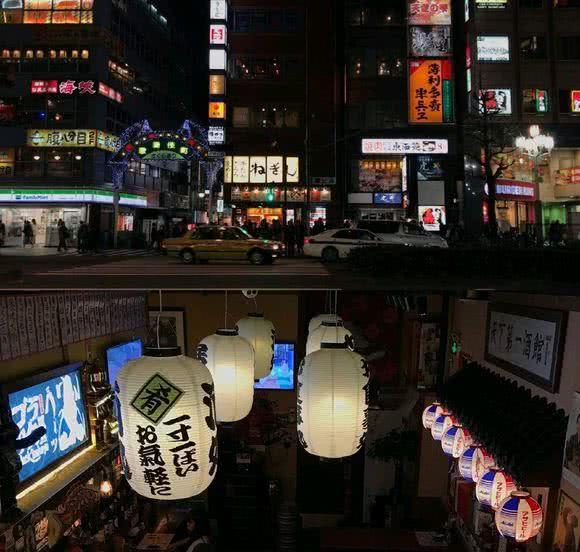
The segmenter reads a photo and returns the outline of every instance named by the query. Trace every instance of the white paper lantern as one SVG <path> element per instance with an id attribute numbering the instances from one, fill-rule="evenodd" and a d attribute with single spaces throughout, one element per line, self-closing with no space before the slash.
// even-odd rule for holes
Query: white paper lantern
<path id="1" fill-rule="evenodd" d="M 479 445 L 473 444 L 464 451 L 459 460 L 458 466 L 461 476 L 468 481 L 477 483 L 486 471 L 494 465 L 494 459 Z"/>
<path id="2" fill-rule="evenodd" d="M 438 416 L 442 414 L 444 410 L 440 403 L 435 402 L 423 410 L 422 421 L 424 429 L 431 429 L 434 423 Z"/>
<path id="3" fill-rule="evenodd" d="M 541 529 L 543 521 L 543 514 L 542 509 L 536 500 L 532 498 L 528 492 L 520 491 L 513 491 L 510 496 L 503 501 L 500 506 L 495 515 L 495 521 L 497 529 L 502 536 L 515 540 L 517 542 L 524 542 L 538 535 Z"/>
<path id="4" fill-rule="evenodd" d="M 180 355 L 179 348 L 145 349 L 145 356 L 128 362 L 118 373 L 114 383 L 115 403 L 119 425 L 120 451 L 126 478 L 130 486 L 139 494 L 145 497 L 161 500 L 178 500 L 193 497 L 203 492 L 213 480 L 217 469 L 217 439 L 213 380 L 208 369 L 199 361 Z"/>
<path id="5" fill-rule="evenodd" d="M 437 417 L 431 428 L 431 432 L 433 439 L 440 441 L 445 433 L 455 422 L 455 421 L 450 413 L 445 410 L 441 415 Z"/>
<path id="6" fill-rule="evenodd" d="M 349 456 L 357 452 L 363 445 L 367 430 L 368 418 L 369 369 L 366 362 L 362 356 L 348 349 L 345 344 L 333 344 L 325 343 L 319 350 L 307 355 L 300 365 L 298 375 L 297 420 L 299 441 L 308 453 L 327 458 L 339 458 Z"/>
<path id="7" fill-rule="evenodd" d="M 493 467 L 486 471 L 477 483 L 476 488 L 476 498 L 482 504 L 497 510 L 503 501 L 509 496 L 511 492 L 515 490 L 515 484 L 510 476 L 499 468 Z"/>
<path id="8" fill-rule="evenodd" d="M 470 446 L 472 442 L 472 438 L 468 431 L 459 424 L 455 424 L 446 430 L 441 440 L 442 449 L 446 455 L 456 459 L 462 455 L 466 448 Z"/>
<path id="9" fill-rule="evenodd" d="M 274 357 L 274 349 L 276 334 L 274 326 L 271 321 L 264 319 L 262 314 L 252 313 L 238 321 L 236 325 L 239 335 L 248 341 L 252 346 L 254 350 L 255 359 L 254 364 L 254 379 L 257 380 L 264 378 L 269 375 L 272 369 Z"/>
<path id="10" fill-rule="evenodd" d="M 353 338 L 351 332 L 344 327 L 341 321 L 335 322 L 337 321 L 330 322 L 324 321 L 315 329 L 309 333 L 306 346 L 306 355 L 310 354 L 320 349 L 323 343 L 330 343 L 347 344 L 349 348 L 353 348 Z"/>
<path id="11" fill-rule="evenodd" d="M 309 323 L 308 330 L 309 334 L 320 326 L 324 322 L 342 322 L 342 318 L 335 314 L 325 313 L 327 314 L 320 314 L 312 318 Z"/>
<path id="12" fill-rule="evenodd" d="M 233 422 L 238 421 L 246 417 L 252 408 L 254 388 L 254 352 L 252 346 L 233 329 L 220 329 L 214 334 L 203 339 L 197 347 L 197 357 L 209 370 L 215 383 L 216 417 L 219 422 Z"/>

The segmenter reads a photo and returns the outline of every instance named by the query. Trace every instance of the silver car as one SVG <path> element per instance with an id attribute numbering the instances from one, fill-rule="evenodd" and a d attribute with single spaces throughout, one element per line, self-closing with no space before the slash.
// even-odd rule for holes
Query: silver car
<path id="1" fill-rule="evenodd" d="M 361 221 L 357 223 L 357 228 L 367 230 L 372 232 L 380 238 L 384 243 L 398 245 L 402 245 L 418 247 L 427 247 L 448 248 L 448 244 L 446 240 L 440 236 L 426 231 L 416 222 L 412 221 Z"/>

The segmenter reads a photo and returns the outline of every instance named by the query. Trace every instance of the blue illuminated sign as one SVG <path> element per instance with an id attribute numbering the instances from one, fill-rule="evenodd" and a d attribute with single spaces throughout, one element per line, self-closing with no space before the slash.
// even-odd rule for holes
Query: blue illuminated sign
<path id="1" fill-rule="evenodd" d="M 255 389 L 267 389 L 290 390 L 294 389 L 294 344 L 288 343 L 276 343 L 275 345 L 273 369 L 269 375 L 255 383 Z"/>
<path id="2" fill-rule="evenodd" d="M 394 192 L 387 193 L 379 192 L 375 192 L 374 195 L 373 203 L 377 204 L 400 205 L 402 204 L 402 192 Z"/>
<path id="3" fill-rule="evenodd" d="M 49 379 L 43 382 L 8 394 L 8 399 L 13 419 L 19 430 L 19 439 L 30 435 L 37 427 L 46 427 L 46 434 L 32 446 L 18 451 L 23 466 L 19 475 L 21 481 L 25 481 L 73 451 L 89 439 L 85 404 L 83 396 L 79 368 L 63 375 Z"/>
<path id="4" fill-rule="evenodd" d="M 142 356 L 142 341 L 139 339 L 110 348 L 107 351 L 107 362 L 108 368 L 109 382 L 112 386 L 120 369 L 130 360 L 138 358 Z"/>

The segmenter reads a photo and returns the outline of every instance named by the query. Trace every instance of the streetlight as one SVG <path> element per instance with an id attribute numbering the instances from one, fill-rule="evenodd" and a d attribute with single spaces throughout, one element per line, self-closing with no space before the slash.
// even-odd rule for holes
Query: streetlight
<path id="1" fill-rule="evenodd" d="M 544 156 L 550 155 L 555 146 L 555 142 L 553 137 L 546 134 L 542 134 L 539 125 L 531 125 L 528 130 L 528 137 L 522 136 L 516 137 L 515 145 L 523 154 L 533 159 L 533 179 L 536 189 L 539 189 L 539 173 L 538 169 L 540 159 Z M 539 215 L 538 219 L 541 220 L 541 213 L 536 213 Z M 541 223 L 539 228 L 542 228 Z"/>

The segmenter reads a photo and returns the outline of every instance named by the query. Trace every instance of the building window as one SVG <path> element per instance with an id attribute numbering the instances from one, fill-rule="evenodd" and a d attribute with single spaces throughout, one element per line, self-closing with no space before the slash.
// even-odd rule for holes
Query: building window
<path id="1" fill-rule="evenodd" d="M 543 89 L 524 89 L 522 92 L 522 108 L 524 113 L 539 114 L 547 113 L 549 109 L 548 91 Z"/>
<path id="2" fill-rule="evenodd" d="M 250 109 L 247 107 L 233 107 L 233 126 L 237 128 L 242 128 L 250 126 L 250 116 L 249 118 Z"/>
<path id="3" fill-rule="evenodd" d="M 546 48 L 546 40 L 545 36 L 531 35 L 531 36 L 520 37 L 520 54 L 523 59 L 545 59 L 547 51 Z"/>
<path id="4" fill-rule="evenodd" d="M 562 8 L 579 8 L 580 6 L 580 0 L 554 0 L 554 3 L 555 7 Z"/>
<path id="5" fill-rule="evenodd" d="M 279 57 L 261 58 L 246 56 L 242 56 L 234 58 L 234 78 L 249 80 L 278 80 L 294 78 L 299 75 L 300 62 L 298 58 L 294 58 L 288 59 Z"/>
<path id="6" fill-rule="evenodd" d="M 404 66 L 403 62 L 400 58 L 386 57 L 379 57 L 377 63 L 377 75 L 380 77 L 401 77 L 404 73 Z"/>
<path id="7" fill-rule="evenodd" d="M 356 0 L 352 0 L 346 11 L 346 15 L 347 25 L 354 26 L 382 27 L 392 25 L 400 25 L 405 22 L 406 12 L 406 2 L 401 0 L 391 0 L 387 2 L 380 1 L 370 5 L 361 6 L 361 2 Z"/>
<path id="8" fill-rule="evenodd" d="M 294 9 L 256 9 L 236 8 L 233 14 L 233 32 L 242 33 L 258 32 L 271 33 L 294 33 L 301 29 L 301 21 L 298 10 Z"/>
<path id="9" fill-rule="evenodd" d="M 560 90 L 559 95 L 559 107 L 561 113 L 568 113 L 578 115 L 580 115 L 580 82 L 578 88 L 573 90 Z"/>
<path id="10" fill-rule="evenodd" d="M 363 76 L 363 61 L 362 57 L 358 56 L 352 56 L 350 62 L 350 70 L 349 72 L 352 77 L 358 78 Z"/>
<path id="11" fill-rule="evenodd" d="M 565 37 L 559 37 L 559 59 L 564 60 L 580 60 L 580 36 L 569 36 Z"/>

